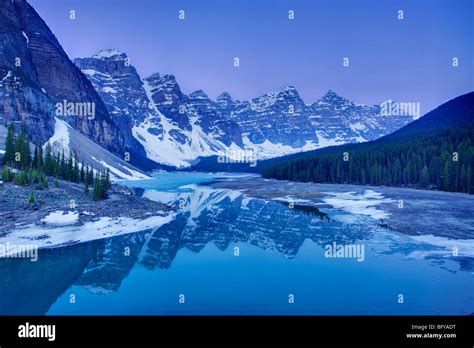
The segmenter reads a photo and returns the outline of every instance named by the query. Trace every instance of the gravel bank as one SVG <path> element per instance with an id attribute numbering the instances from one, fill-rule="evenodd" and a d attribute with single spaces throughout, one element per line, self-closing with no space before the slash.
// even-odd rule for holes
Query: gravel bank
<path id="1" fill-rule="evenodd" d="M 92 188 L 87 197 L 84 193 L 84 185 L 58 180 L 58 188 L 54 188 L 54 181 L 49 180 L 49 189 L 42 190 L 34 185 L 23 187 L 8 183 L 0 184 L 0 237 L 4 236 L 19 228 L 33 224 L 40 226 L 45 225 L 41 220 L 54 211 L 77 212 L 80 218 L 74 224 L 80 226 L 89 221 L 95 221 L 103 217 L 128 217 L 136 219 L 146 218 L 152 216 L 164 216 L 169 214 L 172 208 L 164 204 L 152 201 L 135 195 L 135 190 L 116 185 L 113 185 L 109 192 L 108 199 L 96 202 L 92 201 Z M 37 201 L 33 204 L 28 203 L 31 192 L 35 193 Z"/>

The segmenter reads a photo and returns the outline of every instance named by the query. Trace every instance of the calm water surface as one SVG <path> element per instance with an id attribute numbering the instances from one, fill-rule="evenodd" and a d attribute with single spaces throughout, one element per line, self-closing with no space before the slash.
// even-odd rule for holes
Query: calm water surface
<path id="1" fill-rule="evenodd" d="M 386 314 L 468 314 L 474 312 L 474 258 L 469 253 L 452 256 L 437 238 L 420 242 L 403 233 L 388 228 L 372 217 L 345 209 L 290 207 L 284 203 L 273 200 L 252 198 L 238 191 L 210 187 L 206 183 L 217 178 L 221 180 L 241 180 L 245 177 L 230 175 L 161 173 L 154 180 L 126 183 L 142 189 L 143 196 L 173 205 L 178 211 L 173 222 L 156 229 L 57 249 L 41 250 L 38 261 L 12 259 L 0 261 L 0 314 L 96 315 L 149 314 L 319 314 L 327 315 Z M 325 247 L 335 242 L 339 245 L 364 245 L 363 262 L 353 258 L 325 258 Z M 459 242 L 470 249 L 472 237 Z"/>

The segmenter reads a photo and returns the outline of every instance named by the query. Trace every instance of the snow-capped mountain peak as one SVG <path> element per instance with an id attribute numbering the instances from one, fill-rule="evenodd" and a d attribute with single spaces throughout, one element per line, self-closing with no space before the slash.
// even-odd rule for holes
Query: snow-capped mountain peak
<path id="1" fill-rule="evenodd" d="M 317 100 L 314 104 L 319 105 L 326 104 L 335 105 L 339 105 L 347 103 L 351 103 L 350 101 L 340 96 L 335 92 L 332 90 L 328 90 L 324 96 Z"/>
<path id="2" fill-rule="evenodd" d="M 234 101 L 230 94 L 227 92 L 223 92 L 217 97 L 216 101 L 222 103 L 230 103 Z"/>
<path id="3" fill-rule="evenodd" d="M 166 85 L 175 87 L 176 85 L 179 88 L 178 84 L 177 84 L 175 76 L 171 74 L 167 74 L 155 73 L 145 78 L 145 80 L 152 82 L 153 84 L 162 86 Z"/>
<path id="4" fill-rule="evenodd" d="M 294 86 L 287 86 L 282 90 L 278 92 L 279 95 L 283 94 L 297 98 L 300 98 L 299 94 L 297 90 Z"/>
<path id="5" fill-rule="evenodd" d="M 412 120 L 407 117 L 380 117 L 380 105 L 370 106 L 355 103 L 340 96 L 331 90 L 313 104 L 307 106 L 293 85 L 246 101 L 238 101 L 225 91 L 214 102 L 203 90 L 199 89 L 187 95 L 181 89 L 174 75 L 155 73 L 142 80 L 132 65 L 125 66 L 117 61 L 127 58 L 126 54 L 115 50 L 105 50 L 91 58 L 78 60 L 78 65 L 92 82 L 106 104 L 111 114 L 117 116 L 127 116 L 132 131 L 134 140 L 141 144 L 148 158 L 159 163 L 179 167 L 189 166 L 196 158 L 217 155 L 225 155 L 234 151 L 255 151 L 258 159 L 262 159 L 339 144 L 372 140 L 396 130 Z"/>
<path id="6" fill-rule="evenodd" d="M 208 95 L 202 90 L 200 89 L 195 91 L 188 95 L 192 99 L 209 99 Z"/>
<path id="7" fill-rule="evenodd" d="M 117 56 L 121 58 L 125 57 L 126 59 L 126 54 L 116 49 L 106 49 L 100 51 L 91 58 L 102 59 L 108 59 L 113 57 L 117 57 Z"/>

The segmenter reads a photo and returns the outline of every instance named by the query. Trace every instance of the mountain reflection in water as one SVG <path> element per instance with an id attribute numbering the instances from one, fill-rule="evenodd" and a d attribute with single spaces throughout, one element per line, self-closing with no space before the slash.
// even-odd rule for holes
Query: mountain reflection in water
<path id="1" fill-rule="evenodd" d="M 98 295 L 105 295 L 119 291 L 122 284 L 134 267 L 143 267 L 149 270 L 170 269 L 179 251 L 185 248 L 197 254 L 211 242 L 221 251 L 227 251 L 231 245 L 240 244 L 252 245 L 268 253 L 275 253 L 288 260 L 294 259 L 305 242 L 309 240 L 321 247 L 318 252 L 324 252 L 324 246 L 332 243 L 341 244 L 364 243 L 370 247 L 380 233 L 387 233 L 387 226 L 377 223 L 347 224 L 334 220 L 327 214 L 314 207 L 296 204 L 291 207 L 282 202 L 250 198 L 237 191 L 191 185 L 184 189 L 176 191 L 143 190 L 143 196 L 173 205 L 178 212 L 174 220 L 160 228 L 72 246 L 40 251 L 38 262 L 16 259 L 8 259 L 0 261 L 0 314 L 27 314 L 39 315 L 46 314 L 52 305 L 73 286 L 78 286 Z M 391 248 L 378 250 L 380 254 L 402 253 L 406 255 L 412 251 L 408 245 L 394 243 Z M 471 258 L 458 258 L 462 270 L 473 270 L 473 263 Z M 436 260 L 442 267 L 443 261 Z"/>

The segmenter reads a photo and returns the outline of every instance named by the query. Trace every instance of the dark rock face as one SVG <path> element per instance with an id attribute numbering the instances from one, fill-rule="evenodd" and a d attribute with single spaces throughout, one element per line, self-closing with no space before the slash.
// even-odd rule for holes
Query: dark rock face
<path id="1" fill-rule="evenodd" d="M 229 93 L 225 92 L 223 92 L 217 97 L 216 102 L 219 107 L 221 112 L 227 117 L 230 117 L 232 111 L 236 106 L 239 103 L 233 99 Z"/>
<path id="2" fill-rule="evenodd" d="M 307 118 L 306 107 L 303 101 L 294 87 L 290 86 L 281 91 L 269 93 L 246 102 L 230 103 L 231 110 L 227 109 L 227 113 L 230 113 L 232 119 L 238 123 L 244 136 L 248 138 L 253 144 L 261 144 L 267 140 L 275 144 L 278 143 L 296 148 L 304 146 L 307 141 L 312 141 L 317 144 L 318 140 L 314 130 Z"/>
<path id="3" fill-rule="evenodd" d="M 151 97 L 157 109 L 166 117 L 178 126 L 182 131 L 192 131 L 192 123 L 201 128 L 204 133 L 209 135 L 212 139 L 217 140 L 229 147 L 233 142 L 238 145 L 242 145 L 240 130 L 237 124 L 222 114 L 219 105 L 213 101 L 201 90 L 196 91 L 188 95 L 183 94 L 173 75 L 163 75 L 156 73 L 145 79 L 150 87 Z M 175 134 L 182 135 L 180 132 L 175 130 Z M 190 121 L 195 118 L 195 122 Z"/>
<path id="4" fill-rule="evenodd" d="M 314 127 L 320 130 L 320 134 L 327 139 L 341 139 L 344 143 L 359 142 L 362 140 L 370 141 L 391 133 L 412 121 L 412 117 L 408 115 L 398 116 L 383 116 L 380 104 L 373 106 L 358 104 L 341 97 L 334 92 L 330 90 L 324 96 L 308 107 L 307 111 L 309 120 Z"/>
<path id="5" fill-rule="evenodd" d="M 165 116 L 178 125 L 181 130 L 186 131 L 191 131 L 192 128 L 186 110 L 186 106 L 189 102 L 189 97 L 184 94 L 181 90 L 173 75 L 155 73 L 147 78 L 145 80 L 149 89 L 149 94 L 157 109 Z"/>
<path id="6" fill-rule="evenodd" d="M 16 76 L 10 71 L 0 70 L 0 123 L 5 126 L 12 121 L 16 126 L 17 132 L 21 124 L 25 126 L 30 136 L 35 142 L 42 143 L 51 137 L 54 131 L 54 108 L 48 97 L 36 86 L 30 85 L 24 76 Z"/>
<path id="7" fill-rule="evenodd" d="M 125 54 L 110 50 L 102 51 L 103 55 L 96 55 L 90 58 L 75 59 L 74 63 L 93 84 L 105 104 L 109 106 L 109 112 L 112 117 L 116 119 L 121 118 L 133 118 L 137 120 L 144 119 L 150 109 L 146 100 L 146 95 L 143 89 L 143 85 L 134 67 L 128 63 L 128 58 Z M 114 107 L 110 107 L 113 103 Z"/>
<path id="8" fill-rule="evenodd" d="M 192 126 L 186 111 L 186 106 L 190 99 L 182 92 L 173 75 L 164 75 L 156 73 L 144 79 L 144 84 L 148 98 L 153 105 L 156 112 L 160 112 L 165 117 L 170 120 L 171 124 L 177 126 L 169 131 L 169 136 L 176 142 L 181 145 L 185 145 L 189 141 L 187 133 L 192 132 Z M 162 119 L 156 115 L 154 117 L 150 117 L 149 121 L 152 127 L 150 134 L 157 135 L 162 139 L 166 136 L 162 127 Z"/>
<path id="9" fill-rule="evenodd" d="M 220 101 L 225 113 L 229 114 L 239 125 L 243 133 L 253 144 L 259 144 L 267 140 L 273 143 L 279 143 L 296 148 L 304 146 L 308 142 L 324 147 L 322 140 L 340 144 L 373 140 L 390 133 L 410 122 L 412 118 L 405 116 L 383 116 L 379 105 L 370 106 L 355 103 L 341 97 L 331 90 L 311 105 L 305 105 L 295 88 L 291 86 L 275 93 L 270 93 L 247 102 L 229 102 L 227 95 L 221 95 Z"/>
<path id="10" fill-rule="evenodd" d="M 39 142 L 46 141 L 54 132 L 54 107 L 45 93 L 41 90 L 34 65 L 30 56 L 27 44 L 28 40 L 22 29 L 22 23 L 17 14 L 16 3 L 6 0 L 0 0 L 0 120 L 3 125 L 12 122 L 19 124 L 24 124 L 34 140 Z"/>
<path id="11" fill-rule="evenodd" d="M 112 121 L 104 104 L 90 82 L 70 60 L 51 31 L 31 6 L 24 0 L 0 0 L 0 44 L 2 48 L 0 55 L 0 78 L 2 84 L 0 107 L 6 110 L 3 122 L 12 121 L 21 121 L 25 123 L 29 132 L 35 142 L 44 141 L 53 134 L 54 128 L 55 104 L 64 102 L 73 103 L 87 103 L 94 104 L 95 110 L 93 117 L 82 115 L 66 116 L 66 121 L 72 126 L 102 146 L 121 156 L 124 150 L 124 138 L 116 124 Z M 13 92 L 11 88 L 17 88 L 17 93 Z"/>
<path id="12" fill-rule="evenodd" d="M 113 118 L 131 131 L 127 144 L 132 142 L 132 139 L 146 149 L 147 156 L 156 162 L 180 166 L 204 153 L 210 155 L 223 150 L 234 143 L 239 146 L 243 145 L 239 127 L 236 123 L 221 113 L 221 109 L 217 103 L 209 99 L 203 91 L 197 91 L 188 95 L 184 94 L 181 90 L 173 75 L 165 75 L 156 73 L 142 80 L 134 67 L 130 64 L 127 55 L 115 50 L 104 50 L 90 58 L 75 59 L 75 63 L 92 83 L 106 105 Z"/>
<path id="13" fill-rule="evenodd" d="M 240 130 L 238 124 L 221 114 L 218 104 L 209 99 L 209 98 L 201 89 L 190 94 L 188 108 L 190 115 L 195 115 L 199 117 L 197 123 L 205 133 L 209 135 L 214 139 L 218 140 L 228 146 L 234 143 L 240 146 L 243 145 Z"/>
<path id="14" fill-rule="evenodd" d="M 134 125 L 144 121 L 151 114 L 153 110 L 149 104 L 142 82 L 136 70 L 131 64 L 127 56 L 123 53 L 118 52 L 114 50 L 106 50 L 90 58 L 75 59 L 74 63 L 92 83 L 100 97 L 105 104 L 110 115 L 114 123 L 117 124 L 124 138 L 125 150 L 131 154 L 130 159 L 131 163 L 144 169 L 151 169 L 157 166 L 148 159 L 144 148 L 136 139 L 133 135 L 132 130 Z"/>

